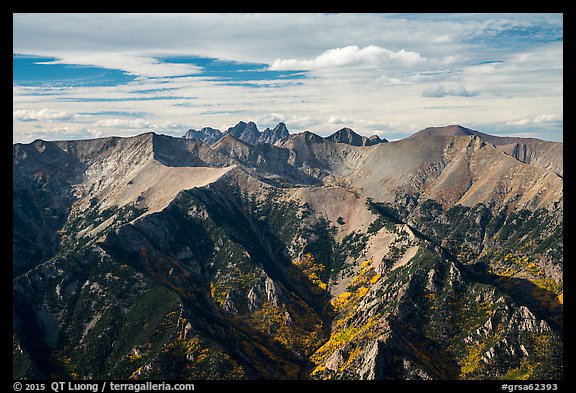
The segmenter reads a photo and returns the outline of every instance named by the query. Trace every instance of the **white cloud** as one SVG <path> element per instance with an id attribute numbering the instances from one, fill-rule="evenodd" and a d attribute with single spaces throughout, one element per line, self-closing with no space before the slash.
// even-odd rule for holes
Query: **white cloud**
<path id="1" fill-rule="evenodd" d="M 106 136 L 104 132 L 95 129 L 79 126 L 60 126 L 54 127 L 42 128 L 38 130 L 33 130 L 17 129 L 13 130 L 13 143 L 26 143 L 31 142 L 37 139 L 50 140 L 59 140 L 82 139 L 100 138 Z"/>
<path id="2" fill-rule="evenodd" d="M 125 119 L 112 118 L 108 119 L 100 120 L 95 123 L 96 126 L 101 127 L 124 129 L 156 129 L 159 127 L 154 124 L 146 120 L 140 119 Z"/>
<path id="3" fill-rule="evenodd" d="M 167 121 L 158 126 L 159 129 L 178 130 L 187 130 L 191 127 L 189 127 L 182 123 L 178 122 L 171 121 Z M 150 127 L 153 128 L 155 127 Z"/>
<path id="4" fill-rule="evenodd" d="M 332 115 L 328 118 L 327 123 L 330 124 L 336 125 L 347 124 L 353 124 L 354 122 L 353 120 L 345 117 L 340 117 L 333 115 Z"/>
<path id="5" fill-rule="evenodd" d="M 437 85 L 426 89 L 422 92 L 422 97 L 439 98 L 448 96 L 471 97 L 476 96 L 480 92 L 468 90 L 464 85 L 457 85 L 450 87 L 446 88 L 441 85 Z"/>
<path id="6" fill-rule="evenodd" d="M 389 75 L 384 74 L 380 76 L 376 79 L 377 84 L 378 83 L 387 84 L 391 85 L 404 83 L 403 82 L 402 79 L 394 77 L 389 76 Z"/>
<path id="7" fill-rule="evenodd" d="M 84 117 L 89 117 L 89 115 L 83 115 L 61 111 L 52 110 L 47 108 L 45 108 L 38 110 L 17 110 L 13 111 L 13 120 L 28 121 L 38 121 L 45 120 L 43 121 L 69 120 L 73 120 L 78 119 Z"/>
<path id="8" fill-rule="evenodd" d="M 313 117 L 309 116 L 305 116 L 293 115 L 286 121 L 287 126 L 290 131 L 305 130 L 318 125 L 322 123 L 321 121 Z"/>
<path id="9" fill-rule="evenodd" d="M 281 114 L 277 113 L 269 113 L 256 117 L 255 123 L 261 127 L 259 128 L 271 128 L 275 127 L 278 123 L 282 122 L 286 123 L 287 119 L 286 115 L 282 113 Z"/>
<path id="10" fill-rule="evenodd" d="M 412 66 L 427 61 L 419 53 L 402 49 L 396 52 L 375 45 L 371 45 L 361 48 L 356 45 L 351 45 L 341 48 L 329 49 L 311 60 L 289 59 L 277 59 L 273 61 L 269 68 L 271 70 L 309 70 L 326 68 L 349 67 L 357 67 L 378 68 L 386 65 L 393 64 L 404 66 Z"/>
<path id="11" fill-rule="evenodd" d="M 293 115 L 289 116 L 283 113 L 271 113 L 259 116 L 255 120 L 260 129 L 268 128 L 272 128 L 281 122 L 285 123 L 290 132 L 293 133 L 308 129 L 322 124 L 323 122 L 316 118 L 311 116 Z"/>
<path id="12" fill-rule="evenodd" d="M 519 126 L 534 125 L 550 123 L 563 122 L 563 117 L 555 114 L 540 114 L 540 115 L 524 117 L 523 118 L 512 120 L 505 123 L 509 125 Z"/>

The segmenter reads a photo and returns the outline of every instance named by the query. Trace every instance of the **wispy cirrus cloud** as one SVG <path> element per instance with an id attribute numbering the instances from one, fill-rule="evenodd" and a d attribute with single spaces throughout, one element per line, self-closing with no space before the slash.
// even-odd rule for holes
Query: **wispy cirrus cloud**
<path id="1" fill-rule="evenodd" d="M 104 53 L 100 52 L 96 53 L 76 53 L 64 54 L 60 59 L 46 62 L 38 62 L 37 64 L 51 65 L 52 64 L 67 64 L 80 65 L 112 69 L 121 70 L 129 74 L 146 77 L 156 77 L 179 76 L 197 74 L 201 72 L 201 68 L 192 64 L 179 64 L 162 62 L 152 57 L 127 53 Z"/>

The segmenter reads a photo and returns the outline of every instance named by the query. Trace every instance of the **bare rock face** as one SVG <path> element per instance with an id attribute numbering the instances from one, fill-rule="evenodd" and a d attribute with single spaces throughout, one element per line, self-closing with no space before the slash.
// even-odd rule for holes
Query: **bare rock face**
<path id="1" fill-rule="evenodd" d="M 222 307 L 224 311 L 232 315 L 237 315 L 238 311 L 232 299 L 232 297 L 231 293 L 228 293 L 223 303 Z"/>
<path id="2" fill-rule="evenodd" d="M 329 356 L 326 362 L 326 368 L 332 371 L 336 372 L 344 362 L 343 350 L 341 349 L 337 349 Z"/>
<path id="3" fill-rule="evenodd" d="M 527 139 L 520 139 L 512 143 L 499 145 L 498 148 L 518 160 L 527 164 L 536 166 L 547 170 L 551 170 L 563 177 L 563 144 L 558 142 L 549 142 L 525 138 Z"/>
<path id="4" fill-rule="evenodd" d="M 260 308 L 263 303 L 266 302 L 274 306 L 280 306 L 283 302 L 281 298 L 283 292 L 279 285 L 274 281 L 264 272 L 262 272 L 260 278 L 254 286 L 249 291 L 247 297 L 249 311 L 255 311 Z"/>
<path id="5" fill-rule="evenodd" d="M 248 301 L 248 307 L 250 311 L 255 311 L 261 306 L 263 302 L 260 291 L 255 288 L 257 287 L 254 287 L 249 290 L 247 297 Z"/>
<path id="6" fill-rule="evenodd" d="M 279 297 L 282 293 L 282 291 L 274 281 L 268 277 L 267 277 L 265 281 L 265 292 L 267 301 L 271 304 L 278 306 L 279 302 Z"/>
<path id="7" fill-rule="evenodd" d="M 368 344 L 363 353 L 357 372 L 360 379 L 367 380 L 371 380 L 375 379 L 376 375 L 376 363 L 379 357 L 379 342 L 376 340 Z"/>

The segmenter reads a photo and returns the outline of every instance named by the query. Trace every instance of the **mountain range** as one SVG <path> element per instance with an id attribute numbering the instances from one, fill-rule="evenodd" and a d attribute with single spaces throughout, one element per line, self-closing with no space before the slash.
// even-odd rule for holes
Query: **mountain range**
<path id="1" fill-rule="evenodd" d="M 198 131 L 193 129 L 189 130 L 181 137 L 185 139 L 198 139 L 209 145 L 216 143 L 226 135 L 230 135 L 235 138 L 251 145 L 255 145 L 259 143 L 274 144 L 279 141 L 285 141 L 290 138 L 290 134 L 285 123 L 281 122 L 272 130 L 268 128 L 262 132 L 259 131 L 255 123 L 251 122 L 246 123 L 242 121 L 235 125 L 223 133 L 219 130 L 209 127 L 205 127 Z M 335 142 L 345 143 L 356 146 L 367 146 L 389 141 L 380 139 L 376 134 L 369 138 L 359 135 L 349 128 L 343 128 L 326 138 Z"/>
<path id="2" fill-rule="evenodd" d="M 528 138 L 498 137 L 455 125 L 427 128 L 399 141 L 362 136 L 346 127 L 325 138 L 309 131 L 291 135 L 283 122 L 261 133 L 253 122 L 241 122 L 224 132 L 209 127 L 189 131 L 181 138 L 147 133 L 132 137 L 68 141 L 41 141 L 13 146 L 13 378 L 23 379 L 563 379 L 563 144 Z"/>

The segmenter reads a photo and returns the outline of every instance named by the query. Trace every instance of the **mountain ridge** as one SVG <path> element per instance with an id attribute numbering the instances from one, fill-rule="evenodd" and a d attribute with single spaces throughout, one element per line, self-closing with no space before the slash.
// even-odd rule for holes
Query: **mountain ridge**
<path id="1" fill-rule="evenodd" d="M 13 297 L 13 374 L 16 379 L 77 378 L 92 379 L 562 379 L 563 240 L 562 236 L 563 180 L 552 163 L 549 145 L 518 142 L 516 157 L 476 135 L 422 135 L 369 146 L 352 144 L 351 133 L 342 132 L 345 143 L 306 131 L 275 142 L 250 144 L 227 133 L 214 143 L 147 133 L 127 138 L 112 137 L 81 141 L 37 142 L 13 145 Z M 235 130 L 248 138 L 254 128 L 245 123 Z"/>

